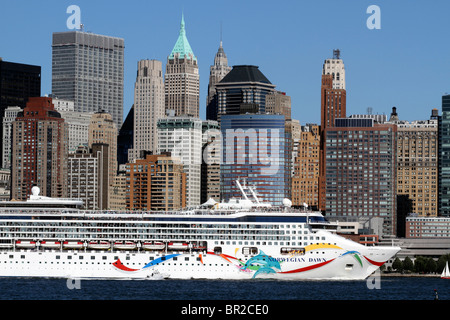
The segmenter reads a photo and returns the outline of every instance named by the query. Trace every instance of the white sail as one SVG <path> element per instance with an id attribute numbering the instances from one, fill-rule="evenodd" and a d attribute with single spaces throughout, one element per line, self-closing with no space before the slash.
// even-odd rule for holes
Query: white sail
<path id="1" fill-rule="evenodd" d="M 448 262 L 446 262 L 446 265 L 441 275 L 441 278 L 450 278 L 450 273 L 449 269 Z"/>

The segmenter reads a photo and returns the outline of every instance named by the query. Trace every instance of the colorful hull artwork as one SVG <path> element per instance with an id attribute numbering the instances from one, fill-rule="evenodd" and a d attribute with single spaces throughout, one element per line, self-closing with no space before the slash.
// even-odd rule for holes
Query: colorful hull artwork
<path id="1" fill-rule="evenodd" d="M 370 259 L 358 251 L 353 250 L 347 251 L 338 246 L 329 244 L 315 244 L 304 247 L 305 251 L 300 254 L 295 253 L 288 256 L 278 258 L 268 255 L 261 250 L 255 255 L 246 260 L 242 258 L 238 258 L 236 254 L 240 251 L 239 247 L 235 249 L 235 256 L 221 253 L 206 252 L 206 256 L 219 258 L 227 262 L 227 266 L 232 266 L 248 278 L 255 278 L 259 277 L 270 278 L 281 278 L 285 275 L 294 275 L 300 279 L 304 278 L 299 274 L 317 271 L 327 266 L 331 266 L 338 261 L 350 257 L 355 263 L 350 265 L 348 260 L 346 260 L 344 269 L 351 265 L 353 269 L 357 267 L 361 269 L 357 274 L 362 274 L 361 278 L 367 277 L 371 272 L 367 273 L 368 267 L 364 265 L 364 262 L 372 266 L 374 270 L 384 264 L 385 261 L 380 262 Z M 174 258 L 186 255 L 185 253 L 170 254 L 156 258 L 148 263 L 143 267 L 139 269 L 131 268 L 123 264 L 120 259 L 116 260 L 112 265 L 117 269 L 126 273 L 132 273 L 141 272 L 149 268 L 156 267 L 162 267 L 158 271 L 165 272 L 165 267 L 161 264 L 173 262 Z M 344 252 L 336 256 L 327 258 L 315 258 L 314 253 L 318 250 L 326 249 L 336 249 Z M 198 261 L 204 266 L 205 253 L 196 255 Z M 311 273 L 304 277 L 307 278 L 311 278 Z M 353 279 L 356 277 L 348 277 Z"/>

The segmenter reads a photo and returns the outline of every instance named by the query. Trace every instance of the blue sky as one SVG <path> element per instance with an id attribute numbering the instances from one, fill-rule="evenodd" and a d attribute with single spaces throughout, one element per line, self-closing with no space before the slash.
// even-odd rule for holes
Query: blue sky
<path id="1" fill-rule="evenodd" d="M 292 98 L 292 115 L 302 123 L 320 123 L 320 81 L 323 61 L 332 56 L 332 50 L 339 48 L 346 67 L 347 103 L 347 114 L 365 113 L 370 106 L 375 114 L 390 114 L 392 106 L 396 106 L 400 118 L 406 120 L 428 119 L 432 108 L 441 109 L 441 96 L 450 91 L 450 20 L 448 16 L 450 1 L 392 1 L 360 0 L 336 1 L 321 0 L 311 1 L 267 1 L 263 0 L 219 1 L 134 1 L 78 1 L 74 0 L 36 1 L 0 1 L 0 57 L 7 61 L 40 65 L 42 69 L 42 95 L 51 93 L 51 41 L 53 32 L 66 31 L 67 7 L 74 4 L 81 8 L 81 19 L 86 31 L 125 38 L 124 118 L 133 103 L 133 91 L 138 59 L 157 59 L 165 62 L 177 39 L 182 11 L 184 14 L 188 39 L 199 61 L 200 83 L 200 116 L 205 119 L 205 102 L 210 67 L 219 44 L 221 23 L 223 30 L 223 43 L 230 65 L 248 64 L 257 65 L 270 81 Z M 381 30 L 369 30 L 365 21 L 371 16 L 365 12 L 369 5 L 378 5 L 381 11 Z"/>

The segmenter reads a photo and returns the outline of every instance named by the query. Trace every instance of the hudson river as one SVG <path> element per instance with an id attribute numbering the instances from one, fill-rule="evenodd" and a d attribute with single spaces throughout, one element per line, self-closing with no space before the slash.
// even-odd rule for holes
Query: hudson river
<path id="1" fill-rule="evenodd" d="M 450 280 L 445 280 L 438 277 L 390 277 L 382 276 L 360 281 L 277 281 L 260 279 L 241 281 L 213 280 L 82 280 L 27 278 L 0 278 L 0 298 L 5 308 L 9 306 L 16 308 L 17 301 L 32 300 L 30 310 L 38 307 L 42 313 L 42 308 L 58 306 L 58 301 L 63 306 L 70 301 L 77 300 L 82 307 L 84 303 L 98 314 L 104 312 L 111 316 L 123 315 L 130 310 L 145 309 L 143 314 L 151 316 L 164 309 L 165 316 L 176 316 L 180 319 L 187 311 L 191 316 L 208 310 L 197 309 L 206 306 L 216 308 L 214 314 L 202 314 L 209 318 L 232 318 L 232 314 L 227 314 L 226 308 L 233 304 L 237 304 L 235 312 L 252 312 L 252 316 L 259 309 L 259 317 L 267 316 L 284 313 L 287 317 L 293 310 L 297 311 L 304 307 L 314 307 L 316 312 L 333 314 L 336 306 L 338 313 L 369 303 L 373 312 L 381 312 L 375 301 L 387 301 L 392 308 L 392 303 L 408 302 L 408 307 L 399 309 L 407 309 L 411 312 L 424 302 L 435 310 L 434 306 L 445 306 L 445 311 L 450 305 Z M 439 301 L 435 302 L 435 290 L 437 290 Z M 82 313 L 91 313 L 86 310 Z M 330 308 L 325 308 L 330 303 Z M 136 304 L 138 308 L 132 308 Z"/>

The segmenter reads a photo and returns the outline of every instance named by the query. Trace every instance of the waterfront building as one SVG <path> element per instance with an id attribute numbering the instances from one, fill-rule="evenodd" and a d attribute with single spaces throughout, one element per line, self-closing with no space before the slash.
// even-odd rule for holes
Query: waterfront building
<path id="1" fill-rule="evenodd" d="M 34 185 L 39 187 L 43 195 L 51 197 L 67 197 L 67 159 L 68 153 L 67 140 L 68 130 L 67 125 L 62 117 L 54 108 L 51 97 L 31 97 L 28 101 L 23 111 L 19 113 L 12 125 L 11 178 L 11 198 L 17 200 L 26 200 L 31 193 L 31 189 Z"/>
<path id="2" fill-rule="evenodd" d="M 228 60 L 222 45 L 222 41 L 220 41 L 220 45 L 218 51 L 215 56 L 214 60 L 214 64 L 210 66 L 210 74 L 208 88 L 208 92 L 206 104 L 207 105 L 206 112 L 206 119 L 211 120 L 217 120 L 217 103 L 216 84 L 220 82 L 230 71 L 232 66 L 228 66 Z"/>
<path id="3" fill-rule="evenodd" d="M 450 95 L 442 95 L 442 113 L 438 118 L 438 211 L 439 215 L 449 217 L 450 215 Z"/>
<path id="4" fill-rule="evenodd" d="M 41 67 L 33 65 L 17 63 L 5 61 L 0 57 L 0 117 L 2 120 L 5 116 L 5 112 L 6 108 L 13 106 L 24 108 L 27 102 L 30 97 L 41 97 Z M 10 165 L 8 163 L 4 163 L 5 159 L 2 157 L 0 165 L 4 168 Z M 3 150 L 4 141 L 0 139 L 0 150 Z M 3 132 L 3 122 L 0 122 L 0 132 Z"/>
<path id="5" fill-rule="evenodd" d="M 124 70 L 124 39 L 120 38 L 79 31 L 70 31 L 53 33 L 52 46 L 52 94 L 61 99 L 74 101 L 75 112 L 96 112 L 100 110 L 105 110 L 111 114 L 118 129 L 120 129 L 123 119 L 123 92 Z"/>
<path id="6" fill-rule="evenodd" d="M 137 159 L 132 163 L 128 163 L 126 166 L 127 189 L 126 194 L 126 209 L 131 210 L 158 211 L 167 211 L 180 209 L 186 207 L 186 175 L 183 171 L 183 166 L 178 159 L 172 157 L 168 154 L 162 154 L 160 155 L 146 155 L 145 159 Z"/>
<path id="7" fill-rule="evenodd" d="M 167 117 L 158 121 L 158 154 L 167 153 L 171 153 L 172 157 L 179 159 L 183 165 L 186 176 L 186 205 L 189 207 L 196 206 L 201 204 L 201 177 L 203 126 L 203 121 L 198 118 L 185 116 L 176 116 L 174 117 Z"/>
<path id="8" fill-rule="evenodd" d="M 200 86 L 198 64 L 197 58 L 194 54 L 186 35 L 184 16 L 182 17 L 179 36 L 167 60 L 166 67 L 166 71 L 164 80 L 165 100 L 165 106 L 166 110 L 173 110 L 173 116 L 179 116 L 186 115 L 199 118 L 199 98 Z"/>
<path id="9" fill-rule="evenodd" d="M 127 185 L 126 168 L 126 164 L 120 164 L 118 173 L 115 177 L 112 184 L 111 188 L 111 192 L 109 200 L 110 206 L 110 210 L 119 211 L 126 211 L 126 199 Z"/>
<path id="10" fill-rule="evenodd" d="M 326 129 L 326 206 L 327 216 L 370 216 L 382 217 L 384 221 L 383 235 L 395 235 L 397 222 L 396 190 L 397 150 L 397 126 L 393 124 L 376 124 L 373 119 L 359 119 L 346 118 L 336 119 L 335 126 Z"/>
<path id="11" fill-rule="evenodd" d="M 290 199 L 291 180 L 290 135 L 285 126 L 285 119 L 283 115 L 260 114 L 242 114 L 240 115 L 222 115 L 221 120 L 222 144 L 221 179 L 221 199 L 225 201 L 240 197 L 240 191 L 235 182 L 237 180 L 250 186 L 254 186 L 257 190 L 261 199 L 276 205 L 282 205 L 284 198 Z"/>
<path id="12" fill-rule="evenodd" d="M 398 120 L 398 115 L 394 106 L 389 123 L 393 123 L 397 125 L 397 195 L 407 195 L 412 201 L 412 212 L 421 216 L 436 216 L 438 212 L 437 204 L 438 192 L 438 120 L 434 119 L 415 121 L 410 122 Z"/>
<path id="13" fill-rule="evenodd" d="M 17 106 L 13 106 L 11 107 L 7 107 L 4 111 L 2 130 L 2 168 L 10 169 L 11 163 L 11 137 L 12 123 L 17 117 L 18 113 L 23 109 Z"/>
<path id="14" fill-rule="evenodd" d="M 140 60 L 138 63 L 138 68 L 134 92 L 134 114 L 133 149 L 129 151 L 129 156 L 128 161 L 131 162 L 140 157 L 141 151 L 149 151 L 156 154 L 158 142 L 157 129 L 157 121 L 165 116 L 164 87 L 164 83 L 162 71 L 162 62 L 157 60 Z"/>
<path id="15" fill-rule="evenodd" d="M 425 217 L 414 214 L 407 217 L 406 220 L 406 238 L 439 239 L 446 238 L 450 238 L 450 217 Z M 448 250 L 448 241 L 446 247 L 445 245 L 445 249 Z"/>
<path id="16" fill-rule="evenodd" d="M 276 86 L 271 83 L 259 69 L 258 66 L 248 65 L 233 66 L 231 71 L 216 85 L 217 101 L 217 119 L 220 123 L 221 115 L 233 115 L 249 113 L 266 113 L 266 95 L 273 92 Z"/>
<path id="17" fill-rule="evenodd" d="M 326 128 L 334 127 L 336 118 L 346 118 L 346 94 L 345 73 L 345 69 L 343 61 L 340 57 L 340 50 L 333 50 L 333 58 L 324 60 L 322 72 L 321 99 L 321 113 L 320 136 L 321 145 L 320 149 L 319 178 L 319 209 L 324 211 L 326 206 L 325 202 L 326 196 L 325 192 L 326 186 L 326 179 L 325 175 L 326 169 L 326 142 Z"/>

